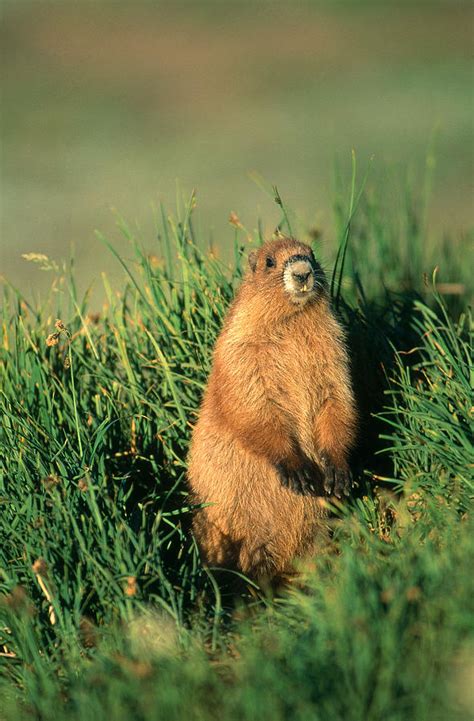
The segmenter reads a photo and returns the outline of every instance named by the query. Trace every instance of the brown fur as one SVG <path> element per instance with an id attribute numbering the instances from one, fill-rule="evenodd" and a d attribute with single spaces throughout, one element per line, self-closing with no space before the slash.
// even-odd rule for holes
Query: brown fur
<path id="1" fill-rule="evenodd" d="M 355 437 L 356 416 L 342 329 L 332 313 L 324 275 L 307 246 L 292 239 L 266 242 L 250 260 L 251 266 L 228 313 L 214 351 L 213 365 L 190 448 L 188 479 L 195 502 L 212 504 L 196 512 L 193 530 L 208 564 L 237 569 L 254 578 L 271 577 L 290 572 L 293 559 L 312 553 L 316 535 L 323 525 L 324 509 L 322 479 L 328 468 L 348 473 L 347 458 Z M 316 269 L 317 289 L 310 301 L 303 304 L 293 303 L 283 283 L 283 262 L 296 254 L 310 255 Z M 283 482 L 281 467 L 290 475 L 310 463 L 317 492 L 308 493 Z M 276 259 L 276 268 L 267 269 L 264 265 L 269 254 Z"/>

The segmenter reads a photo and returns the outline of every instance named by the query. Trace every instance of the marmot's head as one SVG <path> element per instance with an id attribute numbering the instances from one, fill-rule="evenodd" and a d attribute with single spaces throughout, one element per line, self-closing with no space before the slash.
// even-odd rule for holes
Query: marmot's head
<path id="1" fill-rule="evenodd" d="M 282 294 L 282 298 L 296 305 L 303 306 L 308 302 L 315 299 L 326 290 L 326 280 L 321 267 L 317 262 L 310 247 L 292 238 L 284 238 L 264 243 L 258 250 L 253 251 L 249 256 L 249 264 L 254 281 L 261 288 L 275 291 Z"/>

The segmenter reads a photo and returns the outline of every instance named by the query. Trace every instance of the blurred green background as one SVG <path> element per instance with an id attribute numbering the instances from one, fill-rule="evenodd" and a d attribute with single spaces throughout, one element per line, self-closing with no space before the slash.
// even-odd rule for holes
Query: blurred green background
<path id="1" fill-rule="evenodd" d="M 1 272 L 27 293 L 44 289 L 51 279 L 20 257 L 25 252 L 45 253 L 56 260 L 67 257 L 73 244 L 81 288 L 113 265 L 109 252 L 95 239 L 96 228 L 123 248 L 112 207 L 140 229 L 140 236 L 152 250 L 155 236 L 152 208 L 162 199 L 171 210 L 177 193 L 196 188 L 201 232 L 224 250 L 232 244 L 233 232 L 227 221 L 231 209 L 251 231 L 261 216 L 266 232 L 271 233 L 280 213 L 249 175 L 255 172 L 278 187 L 285 200 L 297 213 L 302 235 L 315 225 L 323 230 L 323 243 L 331 244 L 335 159 L 349 174 L 351 147 L 363 166 L 375 154 L 371 184 L 386 184 L 387 194 L 394 192 L 389 176 L 422 169 L 431 137 L 436 136 L 436 173 L 430 213 L 431 232 L 456 236 L 470 227 L 474 155 L 472 73 L 473 4 L 455 2 L 251 2 L 189 3 L 180 2 L 3 1 L 0 45 L 2 50 Z"/>

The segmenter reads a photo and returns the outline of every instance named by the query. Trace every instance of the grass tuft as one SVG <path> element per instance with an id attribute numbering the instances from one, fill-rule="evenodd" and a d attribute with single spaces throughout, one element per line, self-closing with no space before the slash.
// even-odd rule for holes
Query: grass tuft
<path id="1" fill-rule="evenodd" d="M 235 214 L 231 215 L 234 260 L 232 269 L 201 243 L 194 230 L 194 193 L 177 219 L 161 210 L 156 248 L 146 250 L 121 219 L 119 223 L 133 257 L 125 259 L 101 236 L 125 274 L 124 286 L 117 291 L 103 276 L 104 302 L 99 312 L 88 307 L 88 298 L 78 299 L 70 269 L 51 265 L 45 255 L 34 254 L 53 276 L 51 295 L 34 305 L 6 284 L 2 309 L 0 489 L 0 717 L 7 719 L 153 719 L 158 712 L 166 719 L 349 719 L 380 720 L 464 718 L 469 704 L 468 670 L 472 671 L 473 553 L 471 506 L 473 486 L 472 409 L 472 316 L 458 307 L 469 298 L 470 279 L 458 262 L 458 245 L 446 251 L 443 279 L 463 290 L 455 296 L 427 292 L 422 278 L 441 247 L 427 242 L 424 221 L 415 220 L 411 199 L 392 225 L 369 190 L 357 190 L 355 160 L 348 212 L 335 204 L 341 243 L 333 274 L 333 297 L 347 328 L 362 419 L 361 438 L 353 462 L 360 489 L 348 506 L 334 509 L 332 539 L 286 594 L 273 600 L 253 588 L 235 609 L 213 571 L 203 567 L 188 525 L 192 514 L 184 483 L 188 442 L 209 368 L 212 347 L 243 269 L 248 247 L 261 241 L 248 235 Z M 283 225 L 290 227 L 290 214 L 275 187 Z"/>

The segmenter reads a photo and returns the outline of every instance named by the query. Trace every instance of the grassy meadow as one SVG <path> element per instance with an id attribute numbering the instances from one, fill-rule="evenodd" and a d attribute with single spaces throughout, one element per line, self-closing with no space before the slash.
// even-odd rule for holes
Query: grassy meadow
<path id="1" fill-rule="evenodd" d="M 251 249 L 262 240 L 232 216 L 232 260 L 223 262 L 197 231 L 199 210 L 193 195 L 172 214 L 162 206 L 155 216 L 156 247 L 146 249 L 122 219 L 118 225 L 128 247 L 125 259 L 104 236 L 97 237 L 123 276 L 113 285 L 103 273 L 100 312 L 76 288 L 74 267 L 37 254 L 27 259 L 50 279 L 50 295 L 35 303 L 5 283 L 2 325 L 0 489 L 0 720 L 188 719 L 393 721 L 467 719 L 473 702 L 473 495 L 472 318 L 467 306 L 472 294 L 472 274 L 463 259 L 470 253 L 468 236 L 437 240 L 428 235 L 426 182 L 400 188 L 404 203 L 396 205 L 366 186 L 353 158 L 353 185 L 338 187 L 333 203 L 338 252 L 324 259 L 336 307 L 349 335 L 354 381 L 362 416 L 362 432 L 352 463 L 358 486 L 348 503 L 331 509 L 331 538 L 296 583 L 274 599 L 250 584 L 235 598 L 220 577 L 202 565 L 189 528 L 191 513 L 185 483 L 187 445 L 209 368 L 212 346 Z M 280 230 L 286 233 L 298 220 L 276 194 Z"/>

